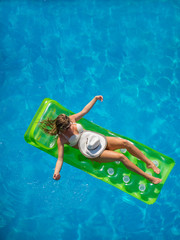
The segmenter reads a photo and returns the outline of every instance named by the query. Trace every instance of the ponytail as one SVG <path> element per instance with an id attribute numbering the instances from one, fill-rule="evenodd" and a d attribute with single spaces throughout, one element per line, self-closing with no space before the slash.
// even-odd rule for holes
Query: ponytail
<path id="1" fill-rule="evenodd" d="M 48 119 L 41 121 L 40 124 L 41 129 L 46 133 L 51 135 L 55 135 L 59 134 L 61 130 L 63 130 L 67 129 L 70 125 L 70 119 L 67 115 L 63 114 L 60 114 L 57 118 L 53 120 L 48 118 Z"/>
<path id="2" fill-rule="evenodd" d="M 50 135 L 57 135 L 58 133 L 56 125 L 56 119 L 53 120 L 48 118 L 47 120 L 44 120 L 40 122 L 41 125 L 40 126 L 42 130 L 46 133 Z"/>

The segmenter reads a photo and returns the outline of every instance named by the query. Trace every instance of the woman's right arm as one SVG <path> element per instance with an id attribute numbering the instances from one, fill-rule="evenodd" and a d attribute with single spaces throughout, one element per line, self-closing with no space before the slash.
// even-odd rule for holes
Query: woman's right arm
<path id="1" fill-rule="evenodd" d="M 58 158 L 56 164 L 55 170 L 54 172 L 53 179 L 58 180 L 60 179 L 60 171 L 62 167 L 63 162 L 64 150 L 64 146 L 61 142 L 60 138 L 59 137 L 57 141 L 58 147 Z"/>

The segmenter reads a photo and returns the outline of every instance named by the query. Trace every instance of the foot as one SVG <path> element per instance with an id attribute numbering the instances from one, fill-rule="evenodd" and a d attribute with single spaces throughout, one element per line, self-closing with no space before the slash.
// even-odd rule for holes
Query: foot
<path id="1" fill-rule="evenodd" d="M 149 168 L 153 169 L 154 172 L 158 174 L 160 173 L 160 169 L 157 167 L 155 165 L 152 161 L 150 164 L 147 164 L 147 168 Z"/>
<path id="2" fill-rule="evenodd" d="M 154 177 L 151 181 L 153 184 L 159 184 L 162 180 L 163 179 L 157 178 Z"/>

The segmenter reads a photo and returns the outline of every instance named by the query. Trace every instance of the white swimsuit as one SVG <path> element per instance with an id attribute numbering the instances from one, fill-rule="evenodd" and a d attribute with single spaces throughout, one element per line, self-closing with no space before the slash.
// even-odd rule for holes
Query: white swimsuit
<path id="1" fill-rule="evenodd" d="M 72 123 L 72 124 L 76 124 L 77 125 L 77 129 L 79 133 L 80 134 L 76 134 L 72 135 L 69 139 L 65 134 L 62 133 L 62 134 L 68 141 L 70 146 L 75 146 L 78 142 L 80 138 L 81 134 L 84 130 L 81 124 L 76 123 Z"/>

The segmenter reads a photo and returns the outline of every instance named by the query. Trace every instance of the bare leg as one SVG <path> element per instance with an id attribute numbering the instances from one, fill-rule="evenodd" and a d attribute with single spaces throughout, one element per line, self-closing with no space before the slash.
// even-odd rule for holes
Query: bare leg
<path id="1" fill-rule="evenodd" d="M 108 150 L 105 150 L 101 155 L 101 156 L 95 159 L 94 160 L 98 162 L 105 162 L 121 161 L 128 169 L 137 173 L 153 183 L 156 184 L 160 183 L 162 180 L 158 178 L 152 176 L 146 173 L 138 167 L 133 163 L 124 155 L 123 154 Z"/>
<path id="2" fill-rule="evenodd" d="M 160 169 L 156 167 L 154 163 L 147 158 L 140 150 L 131 143 L 128 141 L 124 139 L 117 138 L 111 137 L 107 137 L 108 143 L 108 148 L 109 150 L 113 150 L 121 148 L 126 148 L 129 153 L 146 163 L 147 167 L 148 168 L 152 168 L 154 172 L 158 174 L 160 173 Z"/>

